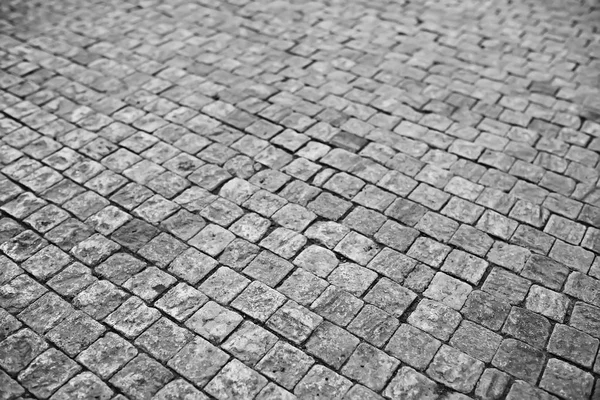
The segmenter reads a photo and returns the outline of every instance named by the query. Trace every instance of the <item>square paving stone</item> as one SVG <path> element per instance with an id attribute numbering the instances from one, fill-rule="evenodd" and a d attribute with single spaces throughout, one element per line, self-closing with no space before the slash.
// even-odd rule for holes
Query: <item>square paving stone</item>
<path id="1" fill-rule="evenodd" d="M 293 265 L 291 263 L 280 257 L 267 251 L 262 251 L 257 257 L 253 259 L 247 267 L 242 272 L 252 278 L 257 279 L 272 287 L 276 285 L 293 269 Z"/>
<path id="2" fill-rule="evenodd" d="M 273 399 L 282 400 L 295 400 L 298 398 L 288 391 L 275 384 L 271 382 L 260 392 L 256 398 L 256 400 L 269 400 Z"/>
<path id="3" fill-rule="evenodd" d="M 275 344 L 278 340 L 277 336 L 250 321 L 244 321 L 233 334 L 231 334 L 221 347 L 243 362 L 251 366 L 257 363 Z"/>
<path id="4" fill-rule="evenodd" d="M 95 271 L 101 276 L 111 281 L 112 283 L 120 285 L 122 284 L 135 274 L 140 271 L 146 266 L 145 262 L 125 253 L 116 253 L 111 256 L 105 261 L 95 268 Z"/>
<path id="5" fill-rule="evenodd" d="M 19 312 L 46 292 L 48 290 L 26 275 L 20 275 L 7 284 L 0 287 L 0 306 L 7 311 L 13 313 Z"/>
<path id="6" fill-rule="evenodd" d="M 269 220 L 254 213 L 250 213 L 243 216 L 230 227 L 230 231 L 239 236 L 251 242 L 256 242 L 264 236 L 271 224 Z"/>
<path id="7" fill-rule="evenodd" d="M 594 356 L 597 352 L 600 343 L 599 340 L 585 333 L 565 325 L 557 324 L 554 328 L 552 335 L 548 344 L 548 351 L 575 363 L 585 367 L 590 367 L 594 360 Z"/>
<path id="8" fill-rule="evenodd" d="M 212 301 L 209 301 L 186 321 L 185 325 L 192 330 L 209 341 L 219 343 L 241 323 L 244 318 L 240 315 L 227 309 Z"/>
<path id="9" fill-rule="evenodd" d="M 591 374 L 561 360 L 551 358 L 548 362 L 540 383 L 540 387 L 563 398 L 571 400 L 587 398 L 591 395 L 594 383 L 594 379 Z"/>
<path id="10" fill-rule="evenodd" d="M 200 216 L 193 214 L 186 210 L 180 210 L 175 214 L 162 222 L 161 226 L 175 236 L 184 241 L 189 240 L 203 228 L 206 226 L 206 221 Z"/>
<path id="11" fill-rule="evenodd" d="M 166 267 L 171 261 L 185 250 L 188 247 L 170 235 L 165 233 L 161 233 L 141 248 L 137 253 L 150 262 L 162 268 Z"/>
<path id="12" fill-rule="evenodd" d="M 70 315 L 46 334 L 47 338 L 70 356 L 73 357 L 85 349 L 106 331 L 105 327 L 82 312 L 76 311 Z"/>
<path id="13" fill-rule="evenodd" d="M 0 255 L 0 285 L 3 285 L 7 283 L 17 276 L 23 273 L 23 271 L 17 264 L 12 261 L 7 257 Z"/>
<path id="14" fill-rule="evenodd" d="M 468 393 L 473 389 L 484 369 L 484 363 L 449 346 L 443 345 L 436 355 L 434 359 L 427 370 L 427 373 L 431 378 L 456 390 L 464 393 Z"/>
<path id="15" fill-rule="evenodd" d="M 26 367 L 31 361 L 48 348 L 46 341 L 29 329 L 25 328 L 9 336 L 0 343 L 0 365 L 7 373 L 17 373 Z"/>
<path id="16" fill-rule="evenodd" d="M 415 226 L 415 228 L 437 240 L 443 242 L 447 242 L 451 239 L 455 232 L 459 227 L 458 223 L 442 215 L 431 212 L 427 212 L 419 221 Z"/>
<path id="17" fill-rule="evenodd" d="M 306 237 L 292 230 L 284 228 L 276 228 L 275 230 L 260 242 L 260 247 L 261 246 L 284 258 L 288 259 L 292 257 L 305 245 L 307 241 Z"/>
<path id="18" fill-rule="evenodd" d="M 169 272 L 191 284 L 196 284 L 214 270 L 218 264 L 217 261 L 203 253 L 202 253 L 195 249 L 189 248 L 174 259 L 168 267 Z"/>
<path id="19" fill-rule="evenodd" d="M 344 218 L 343 223 L 352 229 L 364 235 L 371 236 L 383 225 L 386 220 L 386 217 L 374 211 L 359 206 L 354 209 Z"/>
<path id="20" fill-rule="evenodd" d="M 344 225 L 329 221 L 316 221 L 304 233 L 307 238 L 312 239 L 330 249 L 333 249 L 350 231 L 350 229 Z"/>
<path id="21" fill-rule="evenodd" d="M 226 267 L 221 267 L 199 286 L 200 290 L 214 300 L 222 304 L 227 304 L 235 298 L 250 282 L 248 279 L 231 269 Z"/>
<path id="22" fill-rule="evenodd" d="M 311 306 L 311 309 L 318 314 L 334 323 L 344 326 L 350 322 L 363 306 L 364 302 L 351 294 L 331 284 Z"/>
<path id="23" fill-rule="evenodd" d="M 122 369 L 110 379 L 110 383 L 121 390 L 133 399 L 138 400 L 147 399 L 151 397 L 169 382 L 173 379 L 174 375 L 167 369 L 157 362 L 145 355 L 141 354 L 131 361 Z"/>
<path id="24" fill-rule="evenodd" d="M 507 271 L 500 268 L 494 268 L 486 279 L 481 289 L 512 304 L 516 304 L 522 301 L 527 294 L 531 285 L 531 282 Z"/>
<path id="25" fill-rule="evenodd" d="M 39 398 L 47 398 L 58 388 L 78 372 L 81 368 L 77 363 L 58 350 L 50 348 L 39 356 L 24 370 L 18 376 L 19 382 L 34 395 Z"/>
<path id="26" fill-rule="evenodd" d="M 401 252 L 405 252 L 420 234 L 416 229 L 405 227 L 393 221 L 387 220 L 375 235 L 375 239 L 383 244 Z"/>
<path id="27" fill-rule="evenodd" d="M 385 212 L 386 215 L 408 226 L 415 226 L 428 210 L 423 206 L 419 204 L 403 198 L 399 198 L 393 203 L 388 208 Z"/>
<path id="28" fill-rule="evenodd" d="M 278 291 L 295 301 L 305 306 L 311 304 L 325 289 L 328 285 L 328 283 L 302 268 L 298 268 L 279 286 Z"/>
<path id="29" fill-rule="evenodd" d="M 485 256 L 488 251 L 494 242 L 492 238 L 485 233 L 473 227 L 462 224 L 454 234 L 448 243 L 459 247 L 481 257 Z"/>
<path id="30" fill-rule="evenodd" d="M 451 248 L 432 239 L 425 237 L 418 237 L 406 254 L 415 259 L 433 267 L 439 267 L 451 250 Z"/>
<path id="31" fill-rule="evenodd" d="M 317 327 L 306 344 L 306 348 L 308 353 L 324 361 L 337 369 L 345 362 L 359 343 L 359 339 L 345 330 L 335 325 L 325 321 Z"/>
<path id="32" fill-rule="evenodd" d="M 176 282 L 175 278 L 159 269 L 153 266 L 147 268 L 143 271 L 135 275 L 123 284 L 123 288 L 129 290 L 134 294 L 147 301 L 151 301 L 155 299 L 163 293 Z"/>
<path id="33" fill-rule="evenodd" d="M 359 345 L 341 371 L 342 374 L 351 379 L 353 379 L 375 391 L 379 391 L 383 389 L 389 379 L 399 365 L 399 361 L 389 356 L 380 350 L 370 345 L 364 343 Z"/>
<path id="34" fill-rule="evenodd" d="M 534 285 L 531 288 L 525 303 L 526 308 L 530 310 L 543 315 L 555 321 L 559 322 L 563 321 L 570 303 L 568 297 L 560 293 L 555 292 L 540 286 Z"/>
<path id="35" fill-rule="evenodd" d="M 77 356 L 77 361 L 85 366 L 104 380 L 109 377 L 138 354 L 138 350 L 131 344 L 116 334 L 109 332 L 103 337 L 99 339 Z"/>
<path id="36" fill-rule="evenodd" d="M 564 293 L 596 306 L 600 307 L 600 280 L 595 279 L 579 272 L 574 272 L 570 274 L 565 286 Z"/>
<path id="37" fill-rule="evenodd" d="M 339 262 L 333 252 L 320 246 L 311 245 L 299 254 L 294 261 L 294 264 L 298 265 L 320 277 L 325 277 L 337 266 Z"/>
<path id="38" fill-rule="evenodd" d="M 382 400 L 382 397 L 366 387 L 359 384 L 356 384 L 344 395 L 343 400 Z"/>
<path id="39" fill-rule="evenodd" d="M 110 240 L 99 234 L 95 234 L 81 242 L 71 249 L 71 253 L 79 260 L 85 264 L 90 266 L 94 266 L 101 262 L 120 249 L 120 245 Z"/>
<path id="40" fill-rule="evenodd" d="M 111 237 L 114 241 L 129 249 L 134 252 L 137 251 L 159 233 L 159 230 L 153 226 L 139 219 L 133 219 L 115 231 Z"/>
<path id="41" fill-rule="evenodd" d="M 504 339 L 492 361 L 492 365 L 497 368 L 510 374 L 516 378 L 535 384 L 543 369 L 544 357 L 544 352 L 515 339 Z"/>
<path id="42" fill-rule="evenodd" d="M 151 398 L 154 400 L 162 400 L 183 399 L 190 398 L 196 400 L 208 400 L 209 398 L 189 383 L 182 379 L 175 379 L 167 384 L 158 391 L 154 397 Z M 123 398 L 118 398 L 116 397 L 112 400 L 126 400 Z"/>
<path id="43" fill-rule="evenodd" d="M 488 266 L 487 262 L 479 258 L 460 250 L 454 249 L 447 257 L 441 270 L 464 280 L 474 285 L 478 284 L 483 276 Z"/>
<path id="44" fill-rule="evenodd" d="M 487 255 L 487 259 L 488 261 L 501 266 L 514 272 L 518 273 L 522 271 L 531 254 L 529 250 L 522 247 L 508 244 L 497 240 Z"/>
<path id="45" fill-rule="evenodd" d="M 166 361 L 178 352 L 193 336 L 191 332 L 178 326 L 169 320 L 163 317 L 155 323 L 136 339 L 135 344 L 139 346 L 144 350 L 160 361 Z"/>
<path id="46" fill-rule="evenodd" d="M 71 305 L 53 293 L 47 293 L 31 305 L 18 315 L 19 319 L 22 321 L 37 333 L 39 334 L 43 334 L 52 328 L 74 311 Z"/>
<path id="47" fill-rule="evenodd" d="M 352 333 L 364 339 L 368 342 L 376 346 L 380 347 L 388 340 L 399 325 L 399 321 L 391 315 L 380 309 L 371 305 L 365 305 L 357 316 L 348 326 L 348 330 Z"/>
<path id="48" fill-rule="evenodd" d="M 76 398 L 88 398 L 92 397 L 98 400 L 108 400 L 113 396 L 114 392 L 103 382 L 91 372 L 84 372 L 70 379 L 69 382 L 61 387 L 52 397 L 53 400 L 66 400 Z"/>
<path id="49" fill-rule="evenodd" d="M 594 255 L 592 252 L 585 250 L 578 246 L 573 246 L 558 240 L 556 240 L 549 254 L 550 257 L 572 269 L 577 270 L 583 273 L 588 273 L 594 260 Z"/>
<path id="50" fill-rule="evenodd" d="M 381 278 L 364 298 L 364 300 L 378 307 L 397 318 L 400 318 L 402 314 L 406 311 L 417 297 L 415 293 L 405 288 L 386 278 Z"/>
<path id="51" fill-rule="evenodd" d="M 131 339 L 136 337 L 153 323 L 160 318 L 160 312 L 153 308 L 148 307 L 139 297 L 132 296 L 113 312 L 105 318 L 104 322 L 128 338 Z"/>
<path id="52" fill-rule="evenodd" d="M 412 312 L 408 318 L 408 322 L 412 325 L 432 335 L 441 340 L 448 340 L 462 319 L 461 315 L 456 311 L 441 303 L 423 298 L 419 303 L 416 309 Z"/>
<path id="53" fill-rule="evenodd" d="M 352 231 L 345 236 L 337 245 L 334 250 L 354 261 L 361 265 L 365 265 L 380 251 L 380 247 L 375 242 L 364 236 Z"/>
<path id="54" fill-rule="evenodd" d="M 200 337 L 196 337 L 182 348 L 167 364 L 170 367 L 196 385 L 201 386 L 205 385 L 226 364 L 229 359 L 228 355 L 219 349 Z"/>
<path id="55" fill-rule="evenodd" d="M 541 315 L 519 307 L 513 307 L 503 327 L 502 332 L 510 335 L 526 343 L 539 348 L 543 348 L 550 334 L 551 327 L 549 321 Z"/>
<path id="56" fill-rule="evenodd" d="M 68 254 L 65 253 L 56 246 L 51 245 L 45 247 L 34 255 L 21 264 L 21 267 L 38 279 L 42 280 L 46 280 L 50 278 L 66 266 L 71 260 Z"/>
<path id="57" fill-rule="evenodd" d="M 34 232 L 29 230 L 21 232 L 21 233 L 0 245 L 0 249 L 5 255 L 18 262 L 23 261 L 27 259 L 47 245 L 47 241 Z"/>
<path id="58" fill-rule="evenodd" d="M 409 367 L 402 367 L 394 378 L 390 382 L 383 393 L 387 397 L 394 399 L 405 399 L 409 400 L 426 399 L 433 399 L 438 398 L 439 386 L 431 379 Z"/>
<path id="59" fill-rule="evenodd" d="M 397 358 L 401 361 L 417 369 L 422 370 L 427 367 L 441 345 L 441 342 L 428 334 L 416 328 L 409 324 L 402 324 L 396 331 L 386 346 L 385 350 L 393 356 Z"/>
<path id="60" fill-rule="evenodd" d="M 505 392 L 510 382 L 510 376 L 507 374 L 494 368 L 486 368 L 479 381 L 475 390 L 475 395 L 486 400 L 495 400 L 500 399 Z"/>
<path id="61" fill-rule="evenodd" d="M 533 399 L 531 400 L 555 400 L 559 398 L 551 395 L 547 392 L 521 380 L 517 380 L 512 386 L 505 400 Z"/>
<path id="62" fill-rule="evenodd" d="M 401 284 L 417 266 L 417 261 L 403 254 L 389 248 L 385 248 L 368 263 L 367 267 Z"/>
<path id="63" fill-rule="evenodd" d="M 502 340 L 503 337 L 483 327 L 466 320 L 464 320 L 451 339 L 450 344 L 456 348 L 473 357 L 484 362 L 490 362 L 494 355 Z"/>
<path id="64" fill-rule="evenodd" d="M 101 280 L 96 282 L 78 294 L 73 300 L 73 305 L 93 318 L 100 320 L 104 318 L 122 304 L 129 296 L 129 295 L 108 281 Z"/>
<path id="65" fill-rule="evenodd" d="M 248 265 L 257 255 L 260 251 L 259 247 L 249 242 L 242 239 L 235 239 L 226 247 L 224 251 L 219 257 L 219 262 L 237 271 L 240 271 Z"/>
<path id="66" fill-rule="evenodd" d="M 67 267 L 47 282 L 48 286 L 50 287 L 59 294 L 66 297 L 71 297 L 77 294 L 95 282 L 98 279 L 92 275 L 92 271 L 87 267 L 80 263 L 76 262 Z"/>
<path id="67" fill-rule="evenodd" d="M 265 325 L 275 332 L 283 336 L 294 343 L 298 344 L 308 338 L 312 332 L 323 320 L 323 318 L 293 301 L 288 301 L 271 316 Z"/>
<path id="68" fill-rule="evenodd" d="M 270 350 L 256 366 L 256 369 L 285 388 L 291 390 L 300 380 L 306 373 L 314 363 L 313 359 L 305 354 L 301 351 L 286 343 L 280 341 Z"/>
<path id="69" fill-rule="evenodd" d="M 199 308 L 203 306 L 208 301 L 208 297 L 192 287 L 184 283 L 179 283 L 165 294 L 162 298 L 155 302 L 155 306 L 178 321 L 182 321 L 195 312 Z"/>
<path id="70" fill-rule="evenodd" d="M 438 272 L 433 278 L 429 286 L 423 295 L 457 310 L 461 309 L 469 294 L 472 290 L 471 286 L 444 273 Z"/>
<path id="71" fill-rule="evenodd" d="M 251 317 L 264 322 L 285 302 L 285 296 L 262 283 L 254 280 L 231 304 L 231 306 L 236 309 L 241 311 Z"/>
<path id="72" fill-rule="evenodd" d="M 197 248 L 201 251 L 211 256 L 216 256 L 224 250 L 227 245 L 235 239 L 235 235 L 227 230 L 217 225 L 209 224 L 201 231 L 198 234 L 188 241 L 189 244 Z"/>
<path id="73" fill-rule="evenodd" d="M 311 399 L 315 398 L 340 399 L 350 388 L 352 384 L 349 380 L 339 375 L 333 371 L 321 365 L 315 365 L 296 386 L 294 392 L 298 399 Z"/>
<path id="74" fill-rule="evenodd" d="M 362 295 L 377 277 L 377 273 L 353 263 L 342 263 L 329 275 L 328 280 L 330 283 L 358 297 Z"/>
<path id="75" fill-rule="evenodd" d="M 230 201 L 219 197 L 200 211 L 200 215 L 207 219 L 209 221 L 221 226 L 226 227 L 230 225 L 244 214 L 244 211 L 239 207 Z"/>
<path id="76" fill-rule="evenodd" d="M 600 339 L 600 308 L 595 307 L 581 302 L 577 302 L 574 307 L 570 320 L 570 325 L 592 336 Z"/>
<path id="77" fill-rule="evenodd" d="M 220 400 L 237 399 L 253 399 L 268 382 L 266 378 L 246 366 L 240 361 L 233 359 L 211 380 L 205 388 L 206 392 Z"/>
<path id="78" fill-rule="evenodd" d="M 7 400 L 15 398 L 20 398 L 25 392 L 24 388 L 13 379 L 9 375 L 2 371 L 0 371 L 0 385 L 3 389 L 2 398 Z"/>
<path id="79" fill-rule="evenodd" d="M 0 310 L 0 342 L 7 338 L 7 337 L 15 332 L 23 326 L 23 324 L 13 316 L 4 310 Z"/>

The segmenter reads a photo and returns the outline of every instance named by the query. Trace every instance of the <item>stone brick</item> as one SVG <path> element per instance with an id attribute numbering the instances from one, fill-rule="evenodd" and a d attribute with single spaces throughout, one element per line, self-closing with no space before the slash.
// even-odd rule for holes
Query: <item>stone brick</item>
<path id="1" fill-rule="evenodd" d="M 432 335 L 441 340 L 448 340 L 462 319 L 460 314 L 454 310 L 440 303 L 426 299 L 423 299 L 417 306 L 417 307 L 409 317 L 408 322 L 412 325 Z"/>
<path id="2" fill-rule="evenodd" d="M 540 382 L 540 387 L 560 396 L 567 399 L 571 399 L 586 398 L 590 396 L 593 388 L 593 379 L 592 375 L 578 368 L 558 359 L 550 359 Z"/>
<path id="3" fill-rule="evenodd" d="M 548 345 L 548 351 L 552 353 L 565 358 L 568 360 L 585 367 L 591 367 L 600 342 L 596 339 L 582 332 L 565 325 L 557 324 L 554 329 Z"/>
<path id="4" fill-rule="evenodd" d="M 512 339 L 504 339 L 492 361 L 493 366 L 510 374 L 518 379 L 521 379 L 531 383 L 535 383 L 542 371 L 544 359 L 544 355 L 542 351 L 536 349 L 520 341 Z"/>
<path id="5" fill-rule="evenodd" d="M 356 349 L 348 361 L 342 369 L 342 373 L 346 376 L 357 381 L 375 391 L 378 391 L 382 389 L 395 370 L 399 366 L 399 361 L 389 356 L 383 352 L 367 344 L 360 344 Z"/>
<path id="6" fill-rule="evenodd" d="M 314 363 L 314 360 L 299 350 L 286 343 L 279 341 L 255 367 L 266 376 L 272 379 L 284 387 L 291 390 L 302 378 Z"/>
<path id="7" fill-rule="evenodd" d="M 435 380 L 461 392 L 468 393 L 473 389 L 485 367 L 483 363 L 449 346 L 443 345 L 436 355 L 434 359 L 427 370 L 427 374 Z"/>

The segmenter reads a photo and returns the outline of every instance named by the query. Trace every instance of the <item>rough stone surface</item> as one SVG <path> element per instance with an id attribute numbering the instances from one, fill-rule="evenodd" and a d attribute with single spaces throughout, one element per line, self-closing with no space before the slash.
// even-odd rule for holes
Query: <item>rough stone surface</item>
<path id="1" fill-rule="evenodd" d="M 600 9 L 594 0 L 534 1 L 526 0 L 350 1 L 232 0 L 214 1 L 0 0 L 0 399 L 252 399 L 431 400 L 498 399 L 582 399 L 600 395 L 600 142 Z"/>

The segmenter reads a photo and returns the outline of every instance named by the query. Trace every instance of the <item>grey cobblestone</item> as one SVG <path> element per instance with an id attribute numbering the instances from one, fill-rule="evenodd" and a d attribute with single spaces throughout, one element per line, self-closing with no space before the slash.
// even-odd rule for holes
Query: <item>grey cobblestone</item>
<path id="1" fill-rule="evenodd" d="M 598 105 L 598 6 L 586 0 L 534 4 L 531 0 L 488 2 L 353 0 L 349 2 L 237 1 L 93 1 L 53 0 L 35 3 L 13 0 L 0 5 L 0 398 L 99 399 L 398 399 L 590 399 L 599 397 L 600 281 L 600 109 Z"/>

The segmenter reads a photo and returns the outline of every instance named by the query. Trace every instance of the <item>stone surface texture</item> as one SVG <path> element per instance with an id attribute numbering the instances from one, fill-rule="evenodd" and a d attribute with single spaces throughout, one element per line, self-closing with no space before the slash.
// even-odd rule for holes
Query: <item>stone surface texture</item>
<path id="1" fill-rule="evenodd" d="M 600 399 L 600 2 L 591 0 L 0 0 L 0 400 L 29 399 L 173 400 L 178 399 L 256 400 L 279 399 L 401 400 Z"/>

